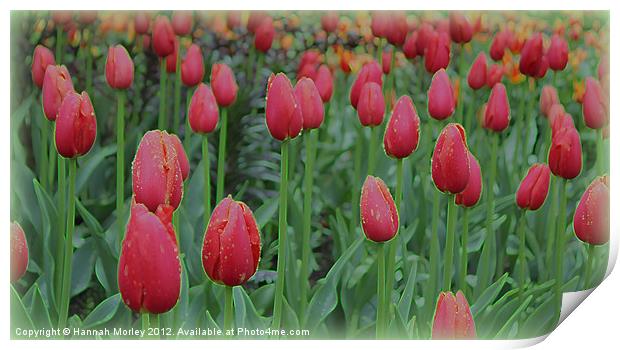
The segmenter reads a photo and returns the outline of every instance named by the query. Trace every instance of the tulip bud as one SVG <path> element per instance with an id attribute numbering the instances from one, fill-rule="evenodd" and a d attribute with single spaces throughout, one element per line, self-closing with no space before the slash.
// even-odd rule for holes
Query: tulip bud
<path id="1" fill-rule="evenodd" d="M 610 202 L 609 179 L 607 175 L 596 178 L 588 187 L 581 198 L 574 213 L 573 226 L 576 236 L 583 242 L 594 245 L 601 245 L 609 242 L 610 234 Z"/>
<path id="2" fill-rule="evenodd" d="M 332 96 L 333 92 L 333 79 L 332 74 L 328 66 L 323 64 L 323 65 L 319 66 L 314 82 L 318 90 L 323 103 L 329 102 Z"/>
<path id="3" fill-rule="evenodd" d="M 333 11 L 327 11 L 321 18 L 321 26 L 324 31 L 328 33 L 335 32 L 338 26 L 339 20 L 339 16 L 337 12 Z"/>
<path id="4" fill-rule="evenodd" d="M 496 84 L 501 82 L 502 79 L 504 74 L 504 70 L 502 65 L 498 64 L 493 64 L 488 68 L 487 77 L 487 83 L 486 81 L 487 87 L 488 87 L 492 89 Z"/>
<path id="5" fill-rule="evenodd" d="M 382 69 L 377 62 L 373 60 L 373 61 L 366 63 L 361 69 L 355 81 L 353 82 L 350 93 L 350 101 L 352 106 L 357 110 L 357 106 L 362 88 L 367 82 L 374 82 L 381 86 L 382 86 Z"/>
<path id="6" fill-rule="evenodd" d="M 51 121 L 55 121 L 60 107 L 63 100 L 67 94 L 74 92 L 71 76 L 64 65 L 59 66 L 55 65 L 49 65 L 45 72 L 42 88 L 42 101 L 44 113 L 47 119 Z"/>
<path id="7" fill-rule="evenodd" d="M 322 101 L 319 92 L 314 83 L 311 79 L 305 77 L 300 79 L 294 88 L 294 92 L 297 103 L 302 113 L 303 129 L 310 129 L 319 128 L 323 121 L 324 117 L 324 110 Z"/>
<path id="8" fill-rule="evenodd" d="M 388 76 L 391 70 L 391 66 L 392 54 L 393 54 L 391 50 L 387 50 L 382 53 L 382 73 Z"/>
<path id="9" fill-rule="evenodd" d="M 174 37 L 174 49 L 170 54 L 165 57 L 166 63 L 166 69 L 167 73 L 171 74 L 176 73 L 177 55 L 178 57 L 179 47 L 179 39 L 176 37 Z"/>
<path id="10" fill-rule="evenodd" d="M 158 16 L 154 23 L 152 34 L 153 43 L 152 45 L 155 52 L 161 59 L 173 53 L 175 49 L 175 36 L 170 22 L 166 16 Z"/>
<path id="11" fill-rule="evenodd" d="M 487 80 L 487 68 L 486 55 L 481 51 L 477 56 L 472 65 L 467 78 L 468 84 L 473 90 L 477 90 L 481 88 L 486 84 Z"/>
<path id="12" fill-rule="evenodd" d="M 435 33 L 428 41 L 424 56 L 425 58 L 425 69 L 430 73 L 434 73 L 441 69 L 445 69 L 448 65 L 450 60 L 450 40 L 447 33 L 440 32 L 442 33 Z"/>
<path id="13" fill-rule="evenodd" d="M 389 19 L 389 24 L 387 28 L 386 37 L 389 43 L 395 46 L 401 46 L 404 44 L 408 31 L 407 19 L 404 12 L 400 11 L 391 15 Z"/>
<path id="14" fill-rule="evenodd" d="M 197 44 L 192 44 L 188 49 L 186 53 L 185 57 L 181 65 L 181 77 L 184 85 L 192 87 L 195 86 L 203 80 L 204 74 L 204 66 L 202 53 L 200 48 Z"/>
<path id="15" fill-rule="evenodd" d="M 428 92 L 428 112 L 431 117 L 438 120 L 443 120 L 449 117 L 454 113 L 455 107 L 454 90 L 445 69 L 439 69 L 433 76 Z"/>
<path id="16" fill-rule="evenodd" d="M 387 13 L 383 11 L 376 11 L 372 13 L 371 22 L 371 30 L 374 37 L 381 38 L 386 38 L 389 24 L 389 18 Z"/>
<path id="17" fill-rule="evenodd" d="M 362 187 L 360 205 L 360 212 L 362 227 L 364 233 L 367 239 L 376 242 L 385 242 L 390 240 L 396 235 L 399 225 L 399 215 L 392 196 L 384 182 L 379 178 L 368 175 Z"/>
<path id="18" fill-rule="evenodd" d="M 55 125 L 55 142 L 58 153 L 65 158 L 73 158 L 88 153 L 95 141 L 97 124 L 93 107 L 87 92 L 82 92 L 81 95 L 71 91 L 64 99 L 59 109 Z"/>
<path id="19" fill-rule="evenodd" d="M 449 16 L 449 26 L 450 36 L 453 42 L 463 44 L 471 41 L 473 36 L 473 29 L 467 18 L 463 14 L 456 12 L 451 12 Z"/>
<path id="20" fill-rule="evenodd" d="M 410 97 L 405 95 L 399 98 L 395 105 L 385 131 L 384 138 L 384 148 L 387 155 L 394 158 L 400 159 L 408 157 L 418 147 L 419 136 L 420 120 L 417 114 L 414 104 Z"/>
<path id="21" fill-rule="evenodd" d="M 473 154 L 469 151 L 470 176 L 467 185 L 463 191 L 455 195 L 455 204 L 465 207 L 471 207 L 475 206 L 478 202 L 481 196 L 482 188 L 481 169 L 478 161 Z"/>
<path id="22" fill-rule="evenodd" d="M 184 36 L 190 34 L 192 29 L 193 21 L 192 15 L 191 11 L 173 11 L 172 18 L 172 27 L 176 35 L 180 36 Z"/>
<path id="23" fill-rule="evenodd" d="M 540 112 L 546 117 L 548 118 L 551 107 L 556 104 L 560 103 L 559 100 L 557 91 L 554 86 L 548 85 L 544 85 L 541 91 L 540 102 Z"/>
<path id="24" fill-rule="evenodd" d="M 553 116 L 552 122 L 550 124 L 552 132 L 552 138 L 556 134 L 561 130 L 565 128 L 575 128 L 574 123 L 572 116 L 564 111 L 563 107 L 559 110 L 554 110 L 555 106 L 559 106 L 555 104 L 552 108 L 551 112 Z"/>
<path id="25" fill-rule="evenodd" d="M 135 201 L 145 205 L 151 212 L 155 212 L 160 205 L 170 205 L 174 210 L 178 207 L 183 195 L 183 177 L 178 155 L 170 135 L 167 132 L 158 130 L 147 131 L 141 140 L 132 165 L 132 185 Z"/>
<path id="26" fill-rule="evenodd" d="M 51 11 L 52 19 L 55 24 L 62 25 L 68 24 L 72 19 L 72 11 L 61 11 L 57 10 L 55 11 Z"/>
<path id="27" fill-rule="evenodd" d="M 551 39 L 551 43 L 546 54 L 549 65 L 549 69 L 550 68 L 555 71 L 559 71 L 563 70 L 566 66 L 568 61 L 568 44 L 563 38 L 556 34 L 554 34 Z"/>
<path id="28" fill-rule="evenodd" d="M 308 77 L 314 80 L 316 73 L 316 71 L 321 60 L 321 55 L 319 51 L 311 49 L 304 52 L 301 57 L 299 65 L 297 71 L 297 78 L 298 80 L 304 77 Z"/>
<path id="29" fill-rule="evenodd" d="M 132 86 L 134 74 L 134 64 L 125 47 L 119 44 L 119 45 L 109 47 L 107 59 L 106 57 L 105 72 L 106 80 L 109 86 L 115 89 L 126 89 Z"/>
<path id="30" fill-rule="evenodd" d="M 367 82 L 362 88 L 357 107 L 357 112 L 360 122 L 364 126 L 378 126 L 383 122 L 385 110 L 385 103 L 382 91 L 381 86 L 373 82 Z"/>
<path id="31" fill-rule="evenodd" d="M 532 165 L 528 171 L 527 175 L 523 178 L 516 194 L 516 204 L 522 209 L 532 210 L 533 211 L 539 209 L 544 203 L 548 193 L 550 178 L 550 170 L 547 164 L 536 163 Z"/>
<path id="32" fill-rule="evenodd" d="M 275 31 L 272 18 L 270 16 L 266 16 L 261 23 L 256 29 L 254 41 L 254 45 L 258 51 L 265 53 L 271 48 L 274 36 L 275 36 Z"/>
<path id="33" fill-rule="evenodd" d="M 599 129 L 608 124 L 608 98 L 604 93 L 598 81 L 591 77 L 586 78 L 585 91 L 583 98 L 582 108 L 582 112 L 585 124 L 592 129 Z"/>
<path id="34" fill-rule="evenodd" d="M 232 31 L 241 26 L 241 15 L 242 15 L 241 11 L 228 11 L 227 13 L 227 17 L 226 24 L 228 29 Z"/>
<path id="35" fill-rule="evenodd" d="M 578 131 L 573 127 L 564 127 L 554 130 L 552 137 L 552 143 L 549 151 L 548 162 L 552 173 L 557 176 L 567 179 L 572 179 L 579 175 L 581 171 L 582 164 L 581 143 Z"/>
<path id="36" fill-rule="evenodd" d="M 150 15 L 146 12 L 138 12 L 135 14 L 134 21 L 134 27 L 137 34 L 142 35 L 147 34 L 150 26 Z"/>
<path id="37" fill-rule="evenodd" d="M 300 133 L 302 126 L 302 114 L 301 109 L 296 101 L 290 81 L 284 73 L 278 73 L 276 76 L 272 75 L 269 79 L 267 91 L 265 112 L 267 125 L 270 133 L 275 139 L 282 141 L 288 138 L 294 138 Z"/>
<path id="38" fill-rule="evenodd" d="M 466 187 L 469 181 L 471 170 L 469 158 L 469 153 L 466 140 L 465 131 L 461 125 L 456 123 L 449 123 L 442 131 L 437 140 L 433 153 L 431 165 L 432 169 L 432 178 L 436 187 L 442 192 L 448 192 L 455 194 L 462 192 Z"/>
<path id="39" fill-rule="evenodd" d="M 27 242 L 24 231 L 17 222 L 12 222 L 10 226 L 10 255 L 11 283 L 18 281 L 26 272 L 29 260 L 28 254 L 29 252 Z"/>
<path id="40" fill-rule="evenodd" d="M 556 119 L 565 115 L 565 110 L 562 104 L 558 103 L 553 105 L 549 108 L 549 109 L 547 118 L 550 126 L 552 127 L 552 133 L 556 128 Z M 570 126 L 574 127 L 574 124 L 572 120 L 572 117 L 569 116 Z M 564 122 L 562 121 L 561 125 L 564 125 Z"/>
<path id="41" fill-rule="evenodd" d="M 406 38 L 405 42 L 403 46 L 403 52 L 406 58 L 409 59 L 414 59 L 418 54 L 417 47 L 418 33 L 416 32 L 411 32 Z"/>
<path id="42" fill-rule="evenodd" d="M 505 32 L 501 31 L 496 33 L 493 39 L 491 44 L 489 53 L 491 58 L 495 61 L 499 61 L 503 59 L 507 45 L 507 40 Z"/>
<path id="43" fill-rule="evenodd" d="M 255 34 L 257 28 L 268 15 L 265 12 L 261 11 L 251 11 L 247 22 L 247 30 L 251 33 Z"/>
<path id="44" fill-rule="evenodd" d="M 211 133 L 216 128 L 219 118 L 219 111 L 216 100 L 211 88 L 207 85 L 203 83 L 200 83 L 194 92 L 192 96 L 188 113 L 190 126 L 194 132 L 205 134 Z"/>
<path id="45" fill-rule="evenodd" d="M 506 129 L 510 122 L 510 108 L 505 86 L 501 83 L 497 83 L 493 88 L 489 97 L 486 110 L 485 112 L 484 127 L 495 132 L 500 132 Z"/>
<path id="46" fill-rule="evenodd" d="M 260 257 L 261 245 L 260 234 L 253 213 L 245 203 L 236 201 L 229 196 L 221 201 L 214 209 L 205 233 L 202 251 L 202 259 L 203 267 L 210 279 L 217 283 L 229 286 L 236 286 L 244 283 L 253 276 L 257 269 Z"/>
<path id="47" fill-rule="evenodd" d="M 233 73 L 229 66 L 223 63 L 217 63 L 212 66 L 210 79 L 213 92 L 218 105 L 221 107 L 227 107 L 231 105 L 235 102 L 237 96 L 238 86 Z"/>
<path id="48" fill-rule="evenodd" d="M 536 33 L 526 41 L 521 51 L 521 55 L 519 63 L 519 71 L 524 75 L 537 78 L 543 77 L 548 65 L 547 57 L 544 57 L 543 48 L 543 39 L 541 33 Z"/>
<path id="49" fill-rule="evenodd" d="M 180 292 L 180 285 L 181 269 L 176 238 L 172 221 L 173 207 L 164 204 L 159 206 L 155 212 L 151 212 L 142 204 L 133 202 L 130 216 L 122 246 L 118 268 L 118 287 L 124 302 L 132 311 L 158 314 L 163 313 L 173 308 L 177 302 Z"/>
<path id="50" fill-rule="evenodd" d="M 49 65 L 55 66 L 55 60 L 54 55 L 51 50 L 41 45 L 37 45 L 34 50 L 32 63 L 31 70 L 32 79 L 36 86 L 40 88 L 42 87 L 46 70 Z"/>
<path id="51" fill-rule="evenodd" d="M 476 339 L 476 329 L 469 305 L 465 297 L 461 291 L 457 291 L 456 297 L 450 292 L 441 292 L 438 299 L 434 316 L 432 330 L 432 339 Z"/>
<path id="52" fill-rule="evenodd" d="M 430 39 L 435 33 L 435 32 L 431 24 L 424 22 L 417 32 L 419 34 L 417 35 L 416 48 L 419 55 L 425 56 L 428 43 Z"/>

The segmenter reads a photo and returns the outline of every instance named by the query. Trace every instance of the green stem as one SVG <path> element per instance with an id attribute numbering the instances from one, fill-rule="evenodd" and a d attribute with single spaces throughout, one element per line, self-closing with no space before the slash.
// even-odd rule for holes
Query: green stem
<path id="1" fill-rule="evenodd" d="M 177 134 L 180 126 L 180 111 L 181 89 L 181 66 L 180 68 L 181 59 L 180 55 L 181 47 L 177 51 L 176 65 L 175 76 L 174 98 L 173 115 L 173 124 L 172 129 L 175 134 Z"/>
<path id="2" fill-rule="evenodd" d="M 313 179 L 314 171 L 313 171 L 316 152 L 317 130 L 311 130 L 304 136 L 306 144 L 306 159 L 304 179 L 304 196 L 303 219 L 302 255 L 301 264 L 301 276 L 300 281 L 301 285 L 300 296 L 301 303 L 300 312 L 300 319 L 304 319 L 307 306 L 308 284 L 308 269 L 309 257 L 311 253 L 310 239 L 311 233 L 312 201 Z"/>
<path id="3" fill-rule="evenodd" d="M 457 211 L 457 207 L 454 201 L 453 196 L 451 196 L 448 201 L 447 223 L 446 240 L 444 264 L 443 287 L 443 291 L 451 291 L 451 285 L 453 262 L 453 258 L 455 239 L 455 230 Z"/>
<path id="4" fill-rule="evenodd" d="M 89 32 L 89 38 L 87 42 L 86 41 L 85 51 L 86 61 L 85 59 L 86 67 L 86 90 L 88 93 L 90 98 L 93 99 L 94 95 L 92 90 L 93 72 L 92 66 L 93 60 L 92 54 L 91 51 L 90 40 L 89 40 L 92 33 Z"/>
<path id="5" fill-rule="evenodd" d="M 386 242 L 388 248 L 386 278 L 386 294 L 384 309 L 388 323 L 391 318 L 391 293 L 394 287 L 395 271 L 396 249 L 397 244 L 396 239 Z M 403 181 L 403 159 L 398 159 L 397 162 L 396 179 L 397 177 L 395 196 L 395 202 L 397 210 L 400 216 L 401 209 L 400 211 L 401 206 Z M 403 251 L 402 253 L 403 265 L 405 265 L 406 255 L 406 244 L 401 234 L 402 247 Z M 402 223 L 399 219 L 399 230 Z"/>
<path id="6" fill-rule="evenodd" d="M 204 176 L 204 184 L 203 188 L 204 194 L 204 202 L 205 208 L 204 219 L 205 229 L 208 225 L 211 213 L 211 191 L 210 168 L 210 160 L 208 144 L 208 138 L 207 134 L 203 134 L 202 145 L 203 166 Z"/>
<path id="7" fill-rule="evenodd" d="M 44 116 L 42 122 L 40 130 L 41 136 L 41 144 L 39 150 L 40 154 L 39 159 L 40 162 L 39 167 L 39 177 L 41 184 L 43 188 L 49 191 L 51 187 L 49 183 L 48 170 L 48 158 L 49 134 L 48 120 Z"/>
<path id="8" fill-rule="evenodd" d="M 64 269 L 60 270 L 61 266 L 64 266 L 64 261 L 62 257 L 65 255 L 64 246 L 59 242 L 64 242 L 66 234 L 66 223 L 67 219 L 66 214 L 66 190 L 65 159 L 57 153 L 56 157 L 58 165 L 58 189 L 57 193 L 58 207 L 58 218 L 59 238 L 57 248 L 57 253 L 61 261 L 59 268 L 58 282 L 57 291 L 58 305 L 62 306 L 63 290 L 63 277 Z"/>
<path id="9" fill-rule="evenodd" d="M 468 237 L 469 225 L 469 209 L 464 207 L 463 222 L 463 229 L 461 239 L 461 253 L 460 257 L 461 259 L 460 266 L 460 270 L 459 287 L 463 292 L 467 294 L 466 291 L 467 286 L 466 285 L 467 267 L 468 263 L 467 250 Z"/>
<path id="10" fill-rule="evenodd" d="M 278 253 L 277 264 L 277 275 L 273 314 L 273 329 L 280 329 L 284 293 L 286 256 L 287 252 L 287 214 L 288 180 L 288 171 L 289 143 L 288 139 L 281 143 L 281 177 L 279 199 Z"/>
<path id="11" fill-rule="evenodd" d="M 48 133 L 49 137 L 48 158 L 48 176 L 47 174 L 48 188 L 51 190 L 53 187 L 55 176 L 57 172 L 56 168 L 58 155 L 55 145 L 55 122 L 46 122 L 45 125 L 46 128 L 49 128 Z"/>
<path id="12" fill-rule="evenodd" d="M 229 286 L 225 286 L 225 298 L 224 321 L 224 333 L 232 328 L 233 314 L 233 287 Z"/>
<path id="13" fill-rule="evenodd" d="M 558 177 L 560 190 L 559 210 L 556 230 L 555 265 L 555 286 L 554 290 L 556 301 L 556 315 L 559 319 L 562 303 L 562 296 L 563 292 L 562 288 L 563 280 L 563 258 L 565 253 L 564 248 L 565 219 L 566 215 L 566 193 L 567 181 Z"/>
<path id="14" fill-rule="evenodd" d="M 124 224 L 123 219 L 124 207 L 124 139 L 125 121 L 124 117 L 125 111 L 125 99 L 126 95 L 124 90 L 117 90 L 117 118 L 116 122 L 117 130 L 117 150 L 116 155 L 117 159 L 116 164 L 116 208 L 118 237 L 118 242 L 120 243 L 124 234 Z"/>
<path id="15" fill-rule="evenodd" d="M 228 109 L 223 107 L 222 114 L 219 136 L 218 158 L 217 173 L 217 179 L 216 200 L 219 204 L 219 200 L 223 199 L 224 193 L 225 162 L 226 152 L 227 126 L 228 112 L 227 114 Z"/>
<path id="16" fill-rule="evenodd" d="M 75 187 L 77 158 L 71 158 L 69 164 L 69 201 L 67 221 L 67 233 L 64 240 L 65 245 L 64 249 L 63 280 L 61 305 L 59 313 L 59 328 L 61 329 L 65 327 L 67 321 L 71 289 L 72 264 L 73 248 L 72 242 L 75 220 Z"/>
<path id="17" fill-rule="evenodd" d="M 158 130 L 164 130 L 167 128 L 166 105 L 166 81 L 167 77 L 166 66 L 166 58 L 160 58 L 160 79 L 159 102 Z"/>
<path id="18" fill-rule="evenodd" d="M 527 212 L 523 211 L 520 216 L 519 223 L 518 234 L 520 242 L 518 256 L 520 269 L 519 276 L 519 298 L 522 299 L 524 294 L 526 279 L 526 272 L 527 266 L 525 252 L 526 248 L 525 233 L 526 217 L 526 213 Z"/>
<path id="19" fill-rule="evenodd" d="M 359 126 L 355 126 L 358 134 L 356 138 L 354 149 L 354 171 L 353 184 L 351 187 L 352 192 L 351 193 L 352 197 L 351 201 L 352 205 L 351 211 L 352 213 L 351 217 L 350 232 L 353 233 L 357 229 L 359 220 L 359 192 L 361 175 L 362 152 L 364 139 Z"/>
<path id="20" fill-rule="evenodd" d="M 591 286 L 591 279 L 593 266 L 593 262 L 595 254 L 595 250 L 596 246 L 592 244 L 588 244 L 587 255 L 588 253 L 587 261 L 585 265 L 584 280 L 583 289 L 585 290 L 590 288 Z"/>
<path id="21" fill-rule="evenodd" d="M 545 232 L 547 232 L 546 237 L 546 263 L 547 269 L 545 269 L 547 280 L 553 279 L 554 253 L 556 232 L 556 219 L 558 199 L 557 180 L 556 176 L 552 176 L 550 180 L 550 192 L 551 190 L 550 199 L 550 207 L 547 216 L 548 219 Z"/>
<path id="22" fill-rule="evenodd" d="M 459 71 L 459 76 L 462 77 L 461 83 L 459 89 L 460 89 L 458 98 L 457 113 L 457 118 L 462 118 L 463 123 L 465 123 L 465 116 L 463 115 L 464 101 L 464 92 L 468 89 L 465 89 L 467 76 L 465 65 L 465 48 L 464 44 L 460 44 L 459 65 L 458 67 Z M 476 103 L 471 104 L 476 106 Z M 465 129 L 468 131 L 470 129 Z"/>
<path id="23" fill-rule="evenodd" d="M 377 290 L 377 305 L 376 334 L 376 338 L 379 339 L 383 338 L 385 327 L 385 311 L 384 309 L 386 296 L 385 285 L 385 246 L 383 243 L 379 243 L 378 254 L 378 267 Z"/>
<path id="24" fill-rule="evenodd" d="M 148 330 L 150 327 L 150 314 L 146 312 L 141 314 L 141 320 L 142 330 L 143 330 L 145 334 L 145 338 L 146 338 L 146 334 L 148 334 Z"/>
<path id="25" fill-rule="evenodd" d="M 596 157 L 596 163 L 597 175 L 601 176 L 602 175 L 603 175 L 605 171 L 604 158 L 604 148 L 603 131 L 602 127 L 597 130 L 597 137 L 596 148 L 597 152 Z"/>
<path id="26" fill-rule="evenodd" d="M 257 86 L 261 81 L 261 71 L 264 64 L 265 56 L 265 54 L 261 52 L 257 52 L 258 56 L 257 61 L 255 73 L 255 76 L 253 80 L 254 82 L 254 86 Z"/>
<path id="27" fill-rule="evenodd" d="M 492 140 L 491 151 L 491 157 L 489 161 L 489 180 L 487 186 L 487 198 L 486 233 L 484 241 L 484 245 L 481 258 L 485 258 L 488 263 L 483 270 L 479 272 L 479 278 L 477 284 L 477 291 L 476 295 L 480 295 L 479 293 L 490 284 L 496 263 L 491 255 L 496 251 L 495 233 L 493 227 L 493 216 L 495 211 L 494 192 L 493 191 L 496 179 L 497 165 L 497 154 L 498 150 L 499 136 L 497 133 L 493 132 L 491 136 Z"/>
<path id="28" fill-rule="evenodd" d="M 189 121 L 189 108 L 191 103 L 191 99 L 193 94 L 194 89 L 191 87 L 187 89 L 186 102 L 186 109 L 185 126 L 183 143 L 185 151 L 189 154 L 190 150 L 189 151 L 191 136 L 192 136 L 191 127 Z"/>
<path id="29" fill-rule="evenodd" d="M 368 168 L 367 175 L 373 175 L 375 171 L 376 161 L 376 153 L 377 143 L 379 128 L 375 126 L 370 127 L 371 130 L 369 147 L 368 152 Z"/>
<path id="30" fill-rule="evenodd" d="M 523 114 L 525 121 L 525 125 L 523 126 L 525 129 L 525 137 L 522 143 L 523 149 L 523 164 L 524 168 L 528 168 L 528 157 L 530 152 L 529 147 L 530 129 L 530 121 L 532 118 L 532 114 L 536 115 L 536 101 L 538 101 L 535 94 L 536 90 L 536 81 L 531 78 L 532 80 L 529 84 L 530 95 L 528 99 L 530 105 L 526 113 Z"/>

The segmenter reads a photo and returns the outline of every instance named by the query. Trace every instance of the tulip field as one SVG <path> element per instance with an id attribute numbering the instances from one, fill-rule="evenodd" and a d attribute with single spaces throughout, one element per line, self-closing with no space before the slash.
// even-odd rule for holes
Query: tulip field
<path id="1" fill-rule="evenodd" d="M 563 293 L 594 288 L 604 279 L 609 253 L 609 12 L 513 11 L 15 11 L 11 13 L 10 173 L 11 177 L 11 338 L 16 339 L 519 339 L 551 333 L 560 320 Z"/>

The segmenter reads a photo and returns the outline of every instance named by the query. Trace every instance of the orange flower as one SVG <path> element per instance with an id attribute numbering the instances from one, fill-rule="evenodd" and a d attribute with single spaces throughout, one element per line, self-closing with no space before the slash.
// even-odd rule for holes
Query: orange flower
<path id="1" fill-rule="evenodd" d="M 585 93 L 585 84 L 583 80 L 574 80 L 573 83 L 573 90 L 572 99 L 577 102 L 581 104 L 583 101 L 583 97 Z"/>

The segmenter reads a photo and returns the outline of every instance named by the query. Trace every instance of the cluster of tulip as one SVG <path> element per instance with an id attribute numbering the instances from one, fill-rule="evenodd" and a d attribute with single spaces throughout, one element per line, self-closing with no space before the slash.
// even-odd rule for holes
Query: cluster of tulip
<path id="1" fill-rule="evenodd" d="M 91 12 L 79 13 L 53 12 L 48 26 L 55 30 L 56 54 L 47 48 L 43 36 L 32 54 L 31 78 L 40 91 L 43 115 L 53 123 L 56 158 L 50 145 L 48 122 L 32 132 L 37 174 L 33 184 L 42 215 L 24 215 L 11 224 L 11 282 L 16 286 L 28 270 L 44 276 L 22 297 L 12 288 L 16 300 L 28 306 L 44 291 L 61 327 L 83 320 L 69 316 L 78 256 L 74 251 L 87 230 L 97 238 L 88 279 L 94 273 L 109 295 L 82 323 L 95 328 L 129 310 L 140 315 L 142 328 L 176 325 L 215 326 L 225 330 L 244 324 L 246 315 L 254 313 L 255 324 L 275 329 L 296 326 L 327 333 L 326 320 L 340 302 L 349 337 L 367 336 L 370 329 L 378 339 L 396 337 L 447 339 L 530 336 L 534 324 L 547 333 L 559 320 L 563 290 L 591 288 L 601 277 L 609 235 L 609 183 L 606 144 L 609 133 L 608 60 L 596 38 L 588 38 L 599 56 L 598 77 L 589 76 L 574 85 L 574 98 L 567 98 L 567 81 L 578 80 L 577 68 L 586 61 L 578 52 L 584 23 L 571 19 L 567 42 L 564 22 L 551 28 L 544 22 L 497 14 L 509 24 L 489 21 L 484 14 L 450 13 L 448 17 L 379 11 L 365 14 L 320 13 L 320 30 L 310 23 L 311 37 L 298 53 L 294 40 L 302 21 L 294 14 L 249 13 L 233 12 L 213 17 L 188 11 L 173 11 L 171 15 L 142 12 L 115 17 Z M 280 176 L 271 184 L 252 178 L 236 188 L 230 184 L 237 176 L 228 159 L 239 160 L 238 129 L 253 129 L 263 146 L 280 149 Z M 116 152 L 115 205 L 86 206 L 85 183 L 106 156 Z M 99 129 L 93 106 L 105 109 L 106 92 L 93 77 L 93 64 L 117 96 L 112 149 L 96 144 L 96 136 L 112 136 Z M 42 218 L 59 226 L 47 228 L 42 239 L 44 260 L 29 268 L 28 231 L 39 229 Z M 115 26 L 122 35 L 111 35 L 103 42 L 107 48 L 104 65 L 92 63 L 98 55 L 90 29 L 96 22 L 102 38 Z M 575 247 L 581 260 L 567 277 L 565 256 L 572 234 L 584 244 Z M 216 190 L 212 193 L 210 141 L 217 128 Z M 59 65 L 75 41 L 86 64 Z M 131 155 L 131 196 L 126 197 L 125 155 Z M 267 189 L 253 211 L 255 201 L 244 192 L 251 187 Z M 90 160 L 79 164 L 86 175 L 77 179 L 78 158 L 92 150 Z M 296 177 L 297 154 L 304 154 L 303 178 Z M 342 184 L 347 192 L 327 201 L 326 192 L 341 192 L 333 184 Z M 317 247 L 330 251 L 324 265 L 318 259 Z M 159 79 L 154 78 L 148 63 L 159 61 Z M 200 250 L 192 232 L 204 232 Z M 329 246 L 315 241 L 330 231 Z M 134 327 L 135 317 L 127 315 L 124 327 Z M 59 242 L 47 253 L 49 236 Z M 569 112 L 581 108 L 582 118 L 573 118 Z M 239 172 L 255 173 L 257 167 L 247 167 Z M 75 92 L 76 84 L 85 85 L 85 92 Z M 362 286 L 376 280 L 376 290 Z M 359 124 L 345 118 L 356 113 Z M 315 271 L 325 277 L 315 284 Z M 104 261 L 113 261 L 112 275 Z M 261 166 L 276 168 L 263 158 Z M 65 159 L 69 160 L 67 185 Z M 269 221 L 278 209 L 278 220 Z M 124 113 L 129 105 L 132 119 Z"/>

